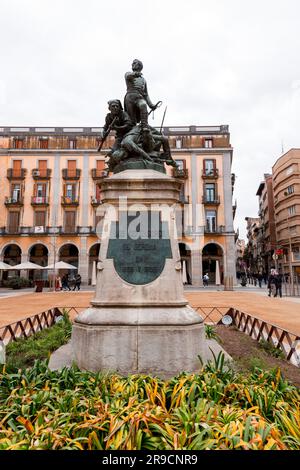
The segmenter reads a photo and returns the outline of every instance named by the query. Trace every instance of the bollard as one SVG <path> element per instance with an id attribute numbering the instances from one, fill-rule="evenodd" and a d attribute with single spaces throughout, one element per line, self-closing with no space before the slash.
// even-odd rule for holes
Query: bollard
<path id="1" fill-rule="evenodd" d="M 0 364 L 5 364 L 6 360 L 5 349 L 5 345 L 3 341 L 1 339 L 0 341 Z"/>

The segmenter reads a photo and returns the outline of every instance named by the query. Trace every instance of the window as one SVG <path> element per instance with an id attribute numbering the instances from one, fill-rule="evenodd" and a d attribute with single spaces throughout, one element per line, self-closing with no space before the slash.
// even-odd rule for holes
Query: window
<path id="1" fill-rule="evenodd" d="M 286 175 L 288 175 L 292 173 L 293 171 L 293 166 L 292 165 L 290 166 L 286 169 Z"/>
<path id="2" fill-rule="evenodd" d="M 40 138 L 39 143 L 40 149 L 48 149 L 48 138 Z"/>
<path id="3" fill-rule="evenodd" d="M 8 231 L 11 233 L 17 233 L 19 229 L 20 219 L 20 212 L 18 211 L 10 211 L 8 214 Z"/>
<path id="4" fill-rule="evenodd" d="M 213 139 L 211 138 L 206 138 L 204 141 L 204 147 L 207 148 L 212 148 L 213 146 Z"/>
<path id="5" fill-rule="evenodd" d="M 13 147 L 16 149 L 20 149 L 24 148 L 24 139 L 20 138 L 15 138 L 13 142 Z"/>
<path id="6" fill-rule="evenodd" d="M 66 197 L 71 199 L 72 201 L 75 200 L 76 196 L 76 185 L 74 184 L 66 184 L 65 187 L 65 195 Z"/>
<path id="7" fill-rule="evenodd" d="M 176 160 L 177 166 L 178 164 L 178 169 L 181 170 L 185 169 L 186 165 L 185 164 L 185 160 Z"/>
<path id="8" fill-rule="evenodd" d="M 291 194 L 294 193 L 294 185 L 291 185 L 287 187 L 287 194 Z"/>
<path id="9" fill-rule="evenodd" d="M 182 147 L 182 138 L 176 138 L 175 145 L 177 149 L 181 149 Z"/>
<path id="10" fill-rule="evenodd" d="M 46 223 L 46 211 L 35 211 L 34 214 L 34 226 L 45 227 Z"/>
<path id="11" fill-rule="evenodd" d="M 41 198 L 46 196 L 46 185 L 42 183 L 38 183 L 40 184 L 37 184 L 35 189 L 36 195 L 35 193 L 36 197 L 37 197 Z"/>
<path id="12" fill-rule="evenodd" d="M 289 207 L 288 208 L 288 215 L 291 216 L 295 214 L 296 214 L 296 205 L 294 205 Z"/>
<path id="13" fill-rule="evenodd" d="M 216 215 L 217 217 L 216 211 L 206 211 L 206 230 L 209 232 L 215 232 L 216 230 Z"/>
<path id="14" fill-rule="evenodd" d="M 78 148 L 76 146 L 76 139 L 72 138 L 74 139 L 70 139 L 69 142 L 69 147 L 70 149 L 74 149 Z"/>
<path id="15" fill-rule="evenodd" d="M 207 183 L 209 184 L 205 184 L 205 198 L 206 202 L 211 202 L 215 201 L 216 197 L 215 196 L 215 184 L 213 183 Z"/>
<path id="16" fill-rule="evenodd" d="M 14 202 L 17 202 L 21 200 L 21 188 L 20 184 L 12 184 L 11 191 L 11 196 Z"/>
<path id="17" fill-rule="evenodd" d="M 205 159 L 204 162 L 204 172 L 206 176 L 213 176 L 215 171 L 216 163 L 216 161 L 212 159 Z"/>

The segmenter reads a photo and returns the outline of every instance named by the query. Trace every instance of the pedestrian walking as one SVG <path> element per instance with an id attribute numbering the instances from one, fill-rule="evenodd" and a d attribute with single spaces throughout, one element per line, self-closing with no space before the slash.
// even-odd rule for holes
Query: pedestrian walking
<path id="1" fill-rule="evenodd" d="M 67 274 L 64 274 L 61 281 L 62 281 L 62 290 L 67 290 L 68 288 L 69 292 L 71 290 L 69 285 L 68 276 Z"/>
<path id="2" fill-rule="evenodd" d="M 275 297 L 276 291 L 276 271 L 275 269 L 271 269 L 270 275 L 268 279 L 268 286 L 267 284 L 268 290 L 268 296 L 271 297 L 272 293 Z"/>
<path id="3" fill-rule="evenodd" d="M 208 273 L 206 273 L 203 277 L 203 284 L 204 288 L 206 285 L 208 288 L 209 277 Z"/>
<path id="4" fill-rule="evenodd" d="M 81 282 L 81 275 L 78 273 L 75 277 L 75 284 L 73 290 L 74 292 L 76 289 L 76 287 L 78 291 L 80 290 Z"/>
<path id="5" fill-rule="evenodd" d="M 275 278 L 276 291 L 274 297 L 277 297 L 278 293 L 281 298 L 282 296 L 282 275 L 278 273 L 276 273 Z"/>
<path id="6" fill-rule="evenodd" d="M 262 283 L 263 277 L 262 273 L 259 273 L 257 277 L 258 283 L 259 284 L 259 288 L 262 288 Z"/>

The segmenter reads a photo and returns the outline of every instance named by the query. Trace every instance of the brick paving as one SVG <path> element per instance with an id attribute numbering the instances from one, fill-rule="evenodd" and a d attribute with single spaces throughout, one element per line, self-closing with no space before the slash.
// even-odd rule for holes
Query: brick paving
<path id="1" fill-rule="evenodd" d="M 217 306 L 234 307 L 247 313 L 288 330 L 296 334 L 300 335 L 300 304 L 295 301 L 269 297 L 250 292 L 242 292 L 236 291 L 232 292 L 216 291 L 194 291 L 184 293 L 192 306 Z M 94 292 L 90 291 L 85 292 L 25 293 L 27 294 L 17 296 L 0 298 L 0 326 L 15 322 L 55 306 L 73 306 L 77 307 L 81 310 L 88 306 L 90 301 L 94 297 Z"/>

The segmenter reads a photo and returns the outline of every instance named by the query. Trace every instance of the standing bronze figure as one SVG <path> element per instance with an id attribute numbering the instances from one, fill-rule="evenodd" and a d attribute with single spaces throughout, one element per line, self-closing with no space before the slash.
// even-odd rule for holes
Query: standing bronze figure
<path id="1" fill-rule="evenodd" d="M 156 105 L 152 103 L 148 93 L 146 81 L 142 74 L 143 65 L 141 61 L 137 59 L 135 59 L 132 64 L 132 72 L 128 72 L 125 74 L 125 78 L 127 90 L 124 100 L 124 107 L 134 125 L 141 121 L 142 129 L 147 129 L 148 125 L 148 114 L 147 105 L 152 110 L 156 110 Z"/>

